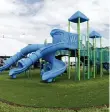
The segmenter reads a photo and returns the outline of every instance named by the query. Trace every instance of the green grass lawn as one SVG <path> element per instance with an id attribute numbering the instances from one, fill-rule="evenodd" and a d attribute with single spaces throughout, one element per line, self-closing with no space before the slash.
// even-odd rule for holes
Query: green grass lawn
<path id="1" fill-rule="evenodd" d="M 0 112 L 108 112 L 109 111 L 107 107 L 99 108 L 101 109 L 97 108 L 93 108 L 95 107 L 89 108 L 87 108 L 76 111 L 75 110 L 63 109 L 64 110 L 59 109 L 55 109 L 41 108 L 29 108 L 21 107 L 11 106 L 4 103 L 1 103 L 0 101 Z"/>
<path id="2" fill-rule="evenodd" d="M 41 107 L 60 107 L 65 108 L 84 107 L 97 106 L 102 105 L 109 104 L 108 97 L 109 99 L 109 90 L 108 92 L 109 84 L 109 80 L 108 75 L 105 75 L 101 78 L 98 76 L 94 79 L 77 81 L 76 82 L 73 80 L 73 76 L 69 81 L 67 78 L 67 74 L 65 74 L 62 76 L 58 77 L 54 83 L 44 83 L 40 82 L 41 78 L 40 80 L 39 70 L 35 70 L 31 72 L 32 75 L 32 79 L 28 79 L 26 75 L 25 77 L 25 74 L 22 74 L 17 77 L 17 79 L 10 79 L 9 75 L 8 77 L 8 72 L 1 73 L 0 78 L 0 98 L 12 102 L 19 104 L 32 106 Z M 73 75 L 72 72 L 71 75 Z"/>

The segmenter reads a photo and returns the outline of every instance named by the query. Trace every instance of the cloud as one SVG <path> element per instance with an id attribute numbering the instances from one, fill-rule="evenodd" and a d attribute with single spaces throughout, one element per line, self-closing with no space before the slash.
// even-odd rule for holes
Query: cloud
<path id="1" fill-rule="evenodd" d="M 89 17 L 90 21 L 90 31 L 95 30 L 99 32 L 104 38 L 104 44 L 105 46 L 109 44 L 107 39 L 109 38 L 109 9 L 108 5 L 109 1 L 107 0 L 68 0 L 64 1 L 60 0 L 1 0 L 0 3 L 0 29 L 1 35 L 5 34 L 5 37 L 10 38 L 14 38 L 26 43 L 43 43 L 46 38 L 48 39 L 48 42 L 51 42 L 50 31 L 54 28 L 60 28 L 66 30 L 67 30 L 67 26 L 68 24 L 67 22 L 69 17 L 78 10 L 79 10 Z M 84 33 L 86 32 L 86 24 L 84 23 L 82 24 L 81 25 L 81 32 Z M 76 24 L 71 24 L 71 30 L 72 32 L 76 32 L 77 31 Z"/>

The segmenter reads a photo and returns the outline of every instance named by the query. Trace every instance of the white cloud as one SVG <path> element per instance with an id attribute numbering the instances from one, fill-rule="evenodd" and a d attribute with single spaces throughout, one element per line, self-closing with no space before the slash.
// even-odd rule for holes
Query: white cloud
<path id="1" fill-rule="evenodd" d="M 0 3 L 0 29 L 1 35 L 3 35 L 20 40 L 20 41 L 28 43 L 43 43 L 46 37 L 47 38 L 49 43 L 51 41 L 50 32 L 53 28 L 57 28 L 57 27 L 62 29 L 67 30 L 67 22 L 69 17 L 78 10 L 79 10 L 89 17 L 90 21 L 90 31 L 93 30 L 95 30 L 101 33 L 101 34 L 105 39 L 103 40 L 105 40 L 103 45 L 108 45 L 108 41 L 106 39 L 110 38 L 109 37 L 108 31 L 109 33 L 109 10 L 108 5 L 109 1 L 107 0 L 68 0 L 64 1 L 60 0 L 41 0 L 41 2 L 37 0 L 33 0 L 32 4 L 31 2 L 30 4 L 29 0 L 1 0 Z M 76 26 L 76 24 L 72 24 L 71 26 L 72 32 L 76 32 L 77 31 Z M 85 22 L 84 24 L 81 24 L 81 29 L 82 33 L 85 32 L 86 26 Z M 26 34 L 23 36 L 22 38 L 22 34 Z"/>
<path id="2" fill-rule="evenodd" d="M 0 48 L 2 48 L 2 50 L 0 50 L 0 56 L 11 56 L 15 54 L 21 50 L 22 48 L 26 46 L 26 44 L 18 41 L 14 39 L 12 39 L 0 38 Z"/>

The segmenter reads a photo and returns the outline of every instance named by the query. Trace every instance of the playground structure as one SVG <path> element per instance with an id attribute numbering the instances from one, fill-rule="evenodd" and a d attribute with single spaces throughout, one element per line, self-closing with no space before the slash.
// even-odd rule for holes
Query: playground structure
<path id="1" fill-rule="evenodd" d="M 99 72 L 101 77 L 103 76 L 103 68 L 106 68 L 104 69 L 109 70 L 109 48 L 102 48 L 102 39 L 101 41 L 102 36 L 98 33 L 95 31 L 89 33 L 89 20 L 84 14 L 79 11 L 76 12 L 76 13 L 71 16 L 68 20 L 68 32 L 64 31 L 65 30 L 56 29 L 52 30 L 50 34 L 52 37 L 53 41 L 52 43 L 38 44 L 29 45 L 13 56 L 7 60 L 3 66 L 1 68 L 0 66 L 0 71 L 2 71 L 10 67 L 15 63 L 18 62 L 17 65 L 18 65 L 17 68 L 11 69 L 9 73 L 9 74 L 12 78 L 16 78 L 16 75 L 21 73 L 24 72 L 29 69 L 31 65 L 32 65 L 38 60 L 41 58 L 46 61 L 42 69 L 41 70 L 41 74 L 42 80 L 48 82 L 52 82 L 54 78 L 60 75 L 65 71 L 67 67 L 65 63 L 60 60 L 56 59 L 56 53 L 61 52 L 65 53 L 63 54 L 64 56 L 67 55 L 68 57 L 68 70 L 67 68 L 68 79 L 72 78 L 71 77 L 70 68 L 70 57 L 75 57 L 75 62 L 77 63 L 75 66 L 75 80 L 81 80 L 81 71 L 80 73 L 81 62 L 83 65 L 83 78 L 86 79 L 90 79 L 91 77 L 95 78 L 97 73 L 98 72 Z M 87 22 L 87 35 L 83 36 L 81 34 L 80 28 L 80 24 L 84 22 Z M 71 23 L 76 23 L 77 25 L 77 34 L 73 33 L 70 33 L 70 27 Z M 100 48 L 97 48 L 96 45 L 96 38 L 99 38 L 100 40 Z M 93 39 L 93 45 L 91 44 L 89 40 L 90 38 Z M 62 54 L 57 54 L 57 55 L 61 55 Z M 84 38 L 84 42 L 83 44 L 83 40 Z M 27 56 L 26 58 L 24 57 Z"/>

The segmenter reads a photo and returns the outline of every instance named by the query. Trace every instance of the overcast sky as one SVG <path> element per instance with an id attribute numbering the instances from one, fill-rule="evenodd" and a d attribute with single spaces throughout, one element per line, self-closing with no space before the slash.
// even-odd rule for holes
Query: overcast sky
<path id="1" fill-rule="evenodd" d="M 51 41 L 50 31 L 54 28 L 58 28 L 62 29 L 67 30 L 67 21 L 70 16 L 78 10 L 84 13 L 90 20 L 90 31 L 95 30 L 100 33 L 103 37 L 103 45 L 108 47 L 109 41 L 108 42 L 109 36 L 109 10 L 108 8 L 109 0 L 0 0 L 0 38 L 3 35 L 8 38 L 14 38 L 21 41 L 29 44 L 36 43 L 43 43 L 44 39 L 48 39 L 48 42 L 52 42 Z M 86 24 L 84 23 L 85 24 L 81 24 L 81 32 L 85 34 L 86 28 Z M 71 30 L 72 32 L 76 32 L 76 24 L 72 24 L 71 26 Z"/>

